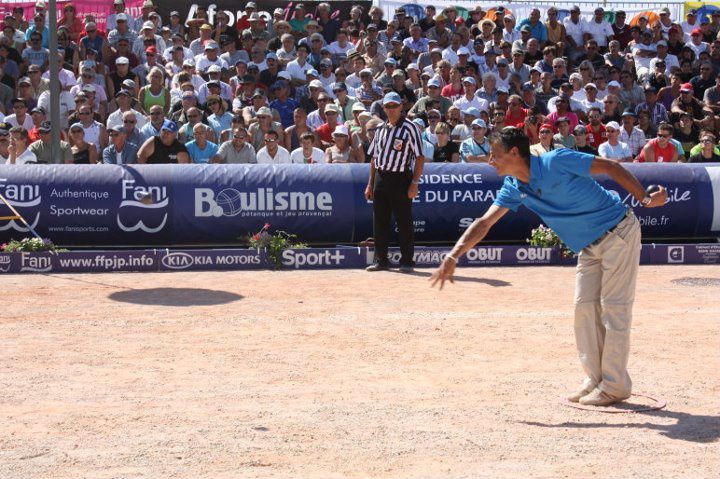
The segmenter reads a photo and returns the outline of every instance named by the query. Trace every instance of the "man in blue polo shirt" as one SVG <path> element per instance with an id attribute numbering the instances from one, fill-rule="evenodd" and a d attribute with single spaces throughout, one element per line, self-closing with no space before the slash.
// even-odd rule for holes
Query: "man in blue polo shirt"
<path id="1" fill-rule="evenodd" d="M 640 225 L 633 213 L 620 199 L 603 188 L 590 175 L 606 174 L 636 198 L 645 208 L 665 205 L 667 195 L 665 188 L 648 195 L 635 177 L 618 162 L 567 149 L 557 149 L 538 157 L 530 155 L 528 137 L 519 128 L 507 127 L 490 137 L 492 151 L 489 163 L 497 169 L 498 174 L 507 176 L 494 204 L 468 228 L 431 278 L 432 285 L 451 281 L 458 258 L 483 239 L 492 226 L 510 210 L 516 211 L 523 204 L 542 218 L 572 250 L 579 253 L 576 277 L 575 306 L 575 336 L 581 363 L 587 376 L 581 388 L 567 399 L 586 405 L 606 406 L 630 398 L 632 384 L 627 371 L 631 317 L 641 245 Z"/>

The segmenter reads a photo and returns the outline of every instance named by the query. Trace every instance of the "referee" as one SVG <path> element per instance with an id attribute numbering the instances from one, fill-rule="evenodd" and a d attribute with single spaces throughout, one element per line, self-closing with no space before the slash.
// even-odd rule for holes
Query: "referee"
<path id="1" fill-rule="evenodd" d="M 369 181 L 365 191 L 365 198 L 373 201 L 375 258 L 374 264 L 368 267 L 367 271 L 381 271 L 389 269 L 388 248 L 391 236 L 391 218 L 393 214 L 397 223 L 401 255 L 399 272 L 408 273 L 413 271 L 414 240 L 413 235 L 412 201 L 418 196 L 420 179 L 425 159 L 423 155 L 421 133 L 417 125 L 404 117 L 401 96 L 395 92 L 390 92 L 383 97 L 383 109 L 388 119 L 385 125 L 377 130 L 368 152 L 373 159 L 370 168 Z"/>

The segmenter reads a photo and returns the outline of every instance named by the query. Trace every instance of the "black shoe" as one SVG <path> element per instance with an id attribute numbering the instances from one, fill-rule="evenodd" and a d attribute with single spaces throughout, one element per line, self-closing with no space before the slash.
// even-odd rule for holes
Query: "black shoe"
<path id="1" fill-rule="evenodd" d="M 399 272 L 407 274 L 415 272 L 414 271 L 414 267 L 410 265 L 401 265 L 399 268 Z"/>
<path id="2" fill-rule="evenodd" d="M 370 272 L 383 271 L 387 271 L 390 269 L 388 264 L 376 263 L 374 263 L 366 268 L 366 271 Z"/>

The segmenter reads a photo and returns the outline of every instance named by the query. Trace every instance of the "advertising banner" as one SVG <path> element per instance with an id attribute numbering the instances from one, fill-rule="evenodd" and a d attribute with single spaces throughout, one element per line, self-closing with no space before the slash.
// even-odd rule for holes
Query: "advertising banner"
<path id="1" fill-rule="evenodd" d="M 194 271 L 245 271 L 274 268 L 274 264 L 266 251 L 246 249 L 188 249 L 182 250 L 154 249 L 150 250 L 116 251 L 78 251 L 54 253 L 0 253 L 0 274 L 39 273 L 97 273 L 120 272 Z M 549 266 L 572 266 L 576 264 L 576 257 L 563 255 L 559 249 L 529 246 L 483 245 L 472 249 L 458 261 L 460 267 L 524 266 L 542 265 Z M 352 247 L 288 249 L 282 252 L 282 270 L 331 269 L 361 269 L 373 263 L 373 249 Z M 642 247 L 640 263 L 668 265 L 677 264 L 720 264 L 720 244 L 669 244 L 665 245 L 647 244 Z M 450 251 L 450 247 L 417 247 L 414 258 L 419 268 L 433 267 L 439 265 Z M 391 264 L 397 267 L 400 257 L 399 248 L 391 248 L 389 254 Z"/>
<path id="2" fill-rule="evenodd" d="M 105 165 L 0 165 L 0 192 L 41 235 L 62 246 L 131 246 L 245 245 L 245 239 L 270 222 L 270 231 L 280 230 L 298 236 L 299 241 L 311 244 L 343 244 L 360 242 L 372 236 L 372 204 L 363 197 L 368 175 L 368 165 L 143 165 L 127 166 Z M 627 193 L 607 178 L 598 178 L 599 182 L 633 208 L 642 225 L 644 240 L 685 238 L 716 238 L 720 230 L 720 165 L 664 164 L 629 164 L 628 168 L 646 185 L 658 183 L 667 187 L 670 199 L 664 207 L 644 209 Z M 503 180 L 491 166 L 476 164 L 427 164 L 421 180 L 420 193 L 413 206 L 417 242 L 452 242 L 494 202 Z M 542 220 L 522 206 L 517 213 L 510 213 L 498 222 L 487 237 L 487 241 L 524 242 Z M 29 230 L 18 220 L 0 219 L 0 243 L 29 236 Z M 0 203 L 0 216 L 9 215 L 9 210 Z"/>
<path id="3" fill-rule="evenodd" d="M 247 2 L 238 2 L 234 0 L 221 0 L 197 2 L 179 2 L 172 0 L 154 0 L 158 13 L 164 18 L 168 18 L 171 11 L 178 11 L 183 23 L 190 19 L 194 18 L 198 5 L 206 6 L 208 19 L 213 25 L 215 15 L 220 11 L 224 11 L 228 16 L 230 25 L 235 25 L 237 21 L 244 13 L 243 7 Z M 258 7 L 257 13 L 267 20 L 270 20 L 275 9 L 279 8 L 284 10 L 283 19 L 291 20 L 295 5 L 300 3 L 304 5 L 308 16 L 317 17 L 316 8 L 321 3 L 328 3 L 331 8 L 331 17 L 342 21 L 350 18 L 350 9 L 356 5 L 362 6 L 366 15 L 372 5 L 372 1 L 363 0 L 359 1 L 344 0 L 336 1 L 310 1 L 292 2 L 277 0 L 263 0 L 256 3 Z"/>
<path id="4" fill-rule="evenodd" d="M 63 4 L 72 3 L 76 9 L 76 16 L 82 19 L 88 14 L 93 15 L 100 30 L 106 30 L 106 24 L 107 16 L 114 12 L 113 1 L 81 0 L 57 0 L 57 4 L 58 20 L 62 17 Z M 4 17 L 7 14 L 11 14 L 13 9 L 17 7 L 22 7 L 25 12 L 24 18 L 31 23 L 36 11 L 35 9 L 37 2 L 35 1 L 29 2 L 0 2 L 0 16 Z M 125 0 L 126 12 L 135 18 L 141 16 L 141 6 L 145 0 Z"/>

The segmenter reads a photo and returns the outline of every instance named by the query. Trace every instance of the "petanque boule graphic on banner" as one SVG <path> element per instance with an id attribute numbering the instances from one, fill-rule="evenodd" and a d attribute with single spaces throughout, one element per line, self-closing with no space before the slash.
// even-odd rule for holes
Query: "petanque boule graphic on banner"
<path id="1" fill-rule="evenodd" d="M 74 165 L 26 165 L 21 168 L 0 164 L 0 192 L 40 234 L 63 246 L 162 245 L 241 245 L 243 237 L 269 223 L 273 229 L 296 234 L 300 241 L 311 244 L 356 243 L 372 236 L 372 206 L 363 195 L 368 176 L 368 165 Z M 664 164 L 653 165 L 631 164 L 627 166 L 644 185 L 661 184 L 667 187 L 669 199 L 665 206 L 653 209 L 642 208 L 632 197 L 607 178 L 597 178 L 602 185 L 619 195 L 624 202 L 634 208 L 642 226 L 644 240 L 680 238 L 696 239 L 717 237 L 720 230 L 720 165 Z M 504 180 L 488 164 L 431 164 L 426 165 L 421 181 L 420 194 L 414 204 L 415 235 L 418 242 L 452 242 L 492 204 Z M 515 213 L 506 215 L 493 229 L 486 240 L 523 242 L 541 221 L 535 214 L 522 207 Z M 0 242 L 29 236 L 27 227 L 15 220 L 0 220 Z"/>

